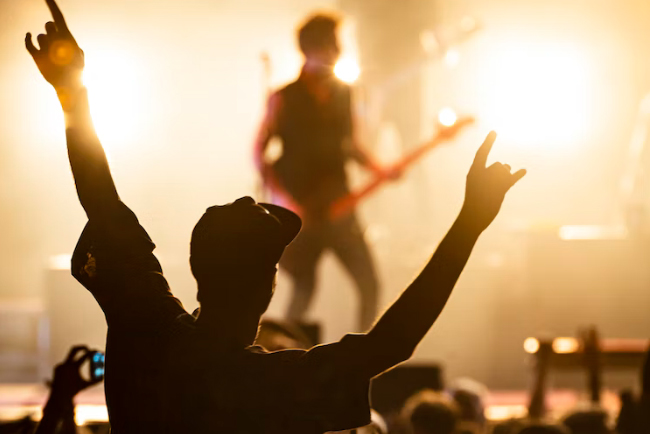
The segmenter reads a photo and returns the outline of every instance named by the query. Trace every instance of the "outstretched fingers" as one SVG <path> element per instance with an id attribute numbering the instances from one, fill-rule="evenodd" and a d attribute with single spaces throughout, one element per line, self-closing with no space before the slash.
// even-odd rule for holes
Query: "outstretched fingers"
<path id="1" fill-rule="evenodd" d="M 478 150 L 473 163 L 473 167 L 478 167 L 485 168 L 487 163 L 488 156 L 496 139 L 496 132 L 491 131 L 486 138 L 484 142 Z"/>
<path id="2" fill-rule="evenodd" d="M 512 175 L 512 179 L 511 186 L 512 186 L 518 182 L 520 180 L 526 175 L 527 171 L 526 169 L 520 169 Z"/>
<path id="3" fill-rule="evenodd" d="M 32 34 L 31 33 L 27 33 L 25 39 L 25 43 L 27 51 L 33 56 L 31 57 L 35 57 L 39 54 L 39 50 L 34 46 L 32 38 Z"/>
<path id="4" fill-rule="evenodd" d="M 50 21 L 51 22 L 47 22 L 45 25 L 46 34 L 50 37 L 54 36 L 57 32 L 57 28 L 55 23 Z"/>
<path id="5" fill-rule="evenodd" d="M 48 52 L 49 48 L 51 42 L 45 34 L 39 34 L 36 38 L 41 52 Z"/>
<path id="6" fill-rule="evenodd" d="M 46 3 L 50 11 L 56 25 L 58 31 L 64 33 L 68 35 L 71 33 L 68 28 L 63 15 L 55 0 L 46 0 Z"/>

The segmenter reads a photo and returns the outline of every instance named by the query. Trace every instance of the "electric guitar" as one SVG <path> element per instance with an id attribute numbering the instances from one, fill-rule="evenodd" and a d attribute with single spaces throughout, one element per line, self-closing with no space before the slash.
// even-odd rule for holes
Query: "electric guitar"
<path id="1" fill-rule="evenodd" d="M 407 153 L 407 154 L 395 163 L 390 166 L 387 172 L 398 173 L 402 173 L 429 152 L 452 139 L 463 129 L 474 122 L 474 117 L 461 117 L 452 126 L 441 126 L 433 138 Z M 377 175 L 364 186 L 338 199 L 330 206 L 329 213 L 330 220 L 334 221 L 349 214 L 360 201 L 364 200 L 384 184 L 393 179 L 384 175 Z"/>

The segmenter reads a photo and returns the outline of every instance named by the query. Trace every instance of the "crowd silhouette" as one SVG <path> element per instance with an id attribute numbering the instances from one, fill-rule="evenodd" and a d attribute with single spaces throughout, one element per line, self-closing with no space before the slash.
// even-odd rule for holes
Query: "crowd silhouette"
<path id="1" fill-rule="evenodd" d="M 482 396 L 467 390 L 457 390 L 451 395 L 425 390 L 408 399 L 396 421 L 385 421 L 372 411 L 368 396 L 371 379 L 408 359 L 442 312 L 479 238 L 498 215 L 507 193 L 527 174 L 504 163 L 486 164 L 497 135 L 491 131 L 478 148 L 467 174 L 464 201 L 453 224 L 419 274 L 383 314 L 376 318 L 378 286 L 372 261 L 354 214 L 332 224 L 325 217 L 332 201 L 349 191 L 342 166 L 349 157 L 388 179 L 401 175 L 374 162 L 353 139 L 354 134 L 348 87 L 332 83 L 331 67 L 340 52 L 335 36 L 337 19 L 318 14 L 299 31 L 299 42 L 306 59 L 300 79 L 273 95 L 256 144 L 258 165 L 268 184 L 287 197 L 286 207 L 243 197 L 224 205 L 209 206 L 195 226 L 190 241 L 190 267 L 196 280 L 199 309 L 190 314 L 173 294 L 154 251 L 155 244 L 129 207 L 121 201 L 102 145 L 93 126 L 87 91 L 83 84 L 84 55 L 55 0 L 45 0 L 53 19 L 45 24 L 45 33 L 37 35 L 38 48 L 28 32 L 24 43 L 44 79 L 55 88 L 64 115 L 68 157 L 78 197 L 88 220 L 74 251 L 71 266 L 73 276 L 93 295 L 107 319 L 105 392 L 111 431 L 116 434 L 169 433 L 257 433 L 394 432 L 420 434 L 488 433 L 610 433 L 604 412 L 596 410 L 577 412 L 560 421 L 545 421 L 542 388 L 531 397 L 530 418 L 491 426 L 484 418 Z M 315 265 L 322 250 L 333 248 L 353 276 L 363 300 L 357 333 L 347 335 L 337 342 L 315 346 L 298 330 L 267 322 L 259 326 L 273 296 L 278 265 L 288 268 L 294 280 L 295 297 L 287 318 L 300 322 L 315 289 Z M 92 353 L 85 347 L 75 347 L 55 370 L 49 398 L 36 434 L 76 432 L 73 397 L 102 378 L 85 379 L 79 371 Z M 650 360 L 643 370 L 641 397 L 626 393 L 617 425 L 618 434 L 650 434 Z M 263 151 L 273 136 L 280 136 L 289 152 L 274 166 L 264 162 Z M 301 145 L 315 136 L 321 138 L 307 154 Z"/>

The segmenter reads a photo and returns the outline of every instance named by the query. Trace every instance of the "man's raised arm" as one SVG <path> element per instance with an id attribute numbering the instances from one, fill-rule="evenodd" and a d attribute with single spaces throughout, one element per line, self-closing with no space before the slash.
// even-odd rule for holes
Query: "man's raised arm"
<path id="1" fill-rule="evenodd" d="M 44 78 L 55 88 L 65 114 L 66 122 L 66 134 L 69 158 L 79 198 L 82 205 L 90 219 L 100 217 L 118 203 L 119 198 L 110 171 L 105 153 L 95 132 L 90 113 L 86 89 L 82 82 L 82 74 L 84 66 L 84 55 L 68 28 L 62 13 L 54 0 L 45 0 L 54 20 L 45 25 L 46 34 L 39 34 L 37 38 L 39 49 L 34 46 L 31 33 L 27 33 L 25 41 L 26 47 Z"/>
<path id="2" fill-rule="evenodd" d="M 487 228 L 497 215 L 508 190 L 526 174 L 525 169 L 512 174 L 510 166 L 498 162 L 486 168 L 487 158 L 497 135 L 492 131 L 478 151 L 467 178 L 465 201 L 457 219 L 421 273 L 379 320 L 367 336 L 371 354 L 377 354 L 376 360 L 384 360 L 372 368 L 378 373 L 409 358 L 412 353 L 441 313 L 463 269 L 480 234 Z"/>

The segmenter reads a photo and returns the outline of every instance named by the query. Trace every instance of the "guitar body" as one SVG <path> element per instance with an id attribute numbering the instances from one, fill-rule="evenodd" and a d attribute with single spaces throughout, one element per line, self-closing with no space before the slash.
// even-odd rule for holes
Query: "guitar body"
<path id="1" fill-rule="evenodd" d="M 347 144 L 352 134 L 351 99 L 349 86 L 335 80 L 329 82 L 329 97 L 322 101 L 318 99 L 303 80 L 299 79 L 278 91 L 280 106 L 277 122 L 277 136 L 281 139 L 283 152 L 279 159 L 274 163 L 272 171 L 275 179 L 273 180 L 281 190 L 286 191 L 299 210 L 299 214 L 306 219 L 326 219 L 329 207 L 336 199 L 349 193 L 345 168 L 345 163 L 348 157 Z"/>
<path id="2" fill-rule="evenodd" d="M 295 166 L 288 168 L 283 167 L 282 162 L 278 161 L 273 168 L 276 183 L 279 189 L 274 189 L 274 203 L 288 208 L 300 215 L 304 220 L 311 221 L 328 220 L 330 208 L 337 200 L 350 194 L 344 170 L 339 171 L 322 171 L 318 164 L 301 166 L 297 171 Z"/>

